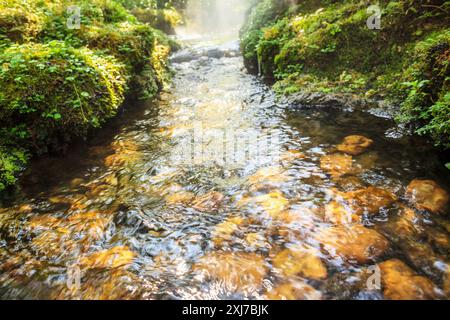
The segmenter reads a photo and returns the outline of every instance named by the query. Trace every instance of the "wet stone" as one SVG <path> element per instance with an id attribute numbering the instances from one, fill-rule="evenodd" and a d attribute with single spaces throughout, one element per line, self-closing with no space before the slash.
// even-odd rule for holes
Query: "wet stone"
<path id="1" fill-rule="evenodd" d="M 223 202 L 225 198 L 223 194 L 219 192 L 213 191 L 205 194 L 194 199 L 192 203 L 192 205 L 194 209 L 202 212 L 211 211 L 216 211 L 220 207 Z"/>
<path id="2" fill-rule="evenodd" d="M 132 263 L 136 255 L 135 253 L 125 246 L 118 246 L 107 250 L 98 251 L 84 257 L 80 261 L 80 265 L 82 269 L 102 268 L 111 269 L 126 267 Z"/>
<path id="3" fill-rule="evenodd" d="M 303 282 L 298 281 L 296 282 L 292 282 L 279 285 L 274 288 L 266 293 L 266 299 L 271 300 L 322 300 L 322 293 L 311 286 Z"/>
<path id="4" fill-rule="evenodd" d="M 353 160 L 352 156 L 344 154 L 334 153 L 336 154 L 327 155 L 323 156 L 320 161 L 320 166 L 322 170 L 329 174 L 334 178 L 339 178 L 339 177 L 349 173 L 353 170 Z"/>
<path id="5" fill-rule="evenodd" d="M 245 290 L 251 288 L 260 288 L 263 280 L 267 273 L 268 269 L 262 256 L 252 253 L 246 253 L 218 252 L 214 252 L 201 257 L 199 261 L 193 266 L 193 270 L 202 274 L 207 278 L 223 282 L 228 286 L 237 290 Z"/>
<path id="6" fill-rule="evenodd" d="M 373 144 L 373 140 L 370 139 L 363 136 L 357 135 L 353 135 L 345 138 L 344 139 L 342 143 L 337 146 L 337 150 L 354 156 L 358 155 L 362 153 Z"/>
<path id="7" fill-rule="evenodd" d="M 386 299 L 397 300 L 418 300 L 435 299 L 437 296 L 435 290 L 435 285 L 428 278 L 418 275 L 404 263 L 397 259 L 392 259 L 379 264 L 381 275 L 384 296 Z"/>
<path id="8" fill-rule="evenodd" d="M 440 213 L 444 211 L 449 200 L 449 196 L 447 192 L 438 185 L 435 181 L 429 180 L 414 180 L 407 186 L 406 194 L 417 209 L 422 210 L 426 210 L 430 211 L 434 213 Z"/>
<path id="9" fill-rule="evenodd" d="M 303 277 L 316 280 L 323 280 L 327 278 L 327 268 L 320 258 L 320 252 L 311 248 L 306 248 L 298 246 L 287 249 L 285 249 L 274 256 L 272 262 L 275 269 L 280 271 L 282 275 L 288 277 L 297 275 Z"/>
<path id="10" fill-rule="evenodd" d="M 395 195 L 390 192 L 386 190 L 371 186 L 364 189 L 342 193 L 338 193 L 342 198 L 351 208 L 353 212 L 360 215 L 366 213 L 370 215 L 378 214 L 381 208 L 385 208 L 391 206 L 398 199 Z"/>
<path id="11" fill-rule="evenodd" d="M 347 225 L 345 226 L 337 226 L 321 229 L 316 235 L 316 240 L 322 244 L 326 252 L 332 256 L 337 255 L 348 261 L 356 261 L 357 263 L 364 264 L 375 260 L 384 254 L 389 247 L 389 241 L 376 231 L 365 227 L 361 225 Z"/>

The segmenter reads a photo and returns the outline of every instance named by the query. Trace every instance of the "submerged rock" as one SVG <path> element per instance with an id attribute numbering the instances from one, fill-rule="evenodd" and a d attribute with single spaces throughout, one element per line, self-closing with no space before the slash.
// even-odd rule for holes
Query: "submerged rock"
<path id="1" fill-rule="evenodd" d="M 84 257 L 80 261 L 80 268 L 85 269 L 97 268 L 114 269 L 124 267 L 126 267 L 132 263 L 136 255 L 133 251 L 129 250 L 129 248 L 125 246 L 119 246 L 109 249 L 96 252 Z"/>
<path id="2" fill-rule="evenodd" d="M 217 225 L 212 233 L 212 240 L 215 245 L 218 246 L 222 245 L 224 241 L 230 241 L 232 238 L 234 232 L 238 230 L 240 225 L 241 226 L 244 222 L 244 218 L 240 217 L 230 217 L 223 222 Z"/>
<path id="3" fill-rule="evenodd" d="M 279 285 L 266 293 L 266 299 L 271 300 L 322 300 L 322 293 L 304 282 L 297 281 Z"/>
<path id="4" fill-rule="evenodd" d="M 184 204 L 188 204 L 192 202 L 195 197 L 195 195 L 191 192 L 181 190 L 174 193 L 166 195 L 165 198 L 166 203 L 169 205 Z"/>
<path id="5" fill-rule="evenodd" d="M 335 224 L 342 224 L 357 223 L 362 221 L 361 216 L 352 212 L 352 209 L 336 201 L 333 201 L 325 206 L 325 220 L 331 222 Z"/>
<path id="6" fill-rule="evenodd" d="M 435 286 L 429 279 L 414 273 L 414 271 L 401 261 L 397 259 L 391 259 L 378 265 L 380 269 L 384 296 L 385 298 L 395 300 L 417 300 L 436 299 Z"/>
<path id="7" fill-rule="evenodd" d="M 214 191 L 205 194 L 194 199 L 192 203 L 193 208 L 197 210 L 202 212 L 209 211 L 213 211 L 218 209 L 222 203 L 225 197 L 222 193 Z"/>
<path id="8" fill-rule="evenodd" d="M 280 271 L 285 277 L 296 276 L 300 276 L 316 280 L 322 280 L 327 278 L 327 269 L 325 265 L 319 257 L 320 252 L 311 248 L 294 247 L 292 248 L 286 249 L 278 253 L 273 259 L 273 266 Z"/>
<path id="9" fill-rule="evenodd" d="M 370 139 L 363 136 L 356 135 L 352 135 L 345 138 L 344 139 L 342 143 L 337 146 L 337 150 L 345 153 L 348 154 L 355 156 L 360 154 L 367 150 L 373 143 L 373 140 Z"/>
<path id="10" fill-rule="evenodd" d="M 369 229 L 361 225 L 348 225 L 346 226 L 336 226 L 323 229 L 316 234 L 316 240 L 322 244 L 325 250 L 331 255 L 336 255 L 341 257 L 346 260 L 350 261 L 354 260 L 361 264 L 367 263 L 376 259 L 385 253 L 385 252 L 389 247 L 389 241 L 375 230 Z"/>
<path id="11" fill-rule="evenodd" d="M 255 205 L 259 207 L 265 211 L 269 216 L 275 219 L 279 216 L 288 208 L 289 204 L 289 200 L 285 198 L 281 192 L 277 190 L 270 193 L 250 198 L 244 198 L 238 203 L 238 207 L 241 207 L 249 205 Z"/>
<path id="12" fill-rule="evenodd" d="M 354 191 L 346 192 L 338 192 L 337 194 L 351 209 L 355 213 L 359 215 L 366 213 L 370 215 L 378 214 L 381 208 L 385 208 L 390 206 L 397 201 L 397 197 L 392 193 L 386 190 L 371 186 L 367 188 Z"/>
<path id="13" fill-rule="evenodd" d="M 259 191 L 264 190 L 269 191 L 278 188 L 282 184 L 286 182 L 289 178 L 285 173 L 282 167 L 278 166 L 272 166 L 268 167 L 265 167 L 258 170 L 253 175 L 248 178 L 248 181 L 250 185 L 250 191 Z"/>
<path id="14" fill-rule="evenodd" d="M 255 289 L 261 287 L 263 279 L 266 275 L 268 270 L 263 257 L 257 254 L 251 253 L 246 253 L 218 252 L 214 252 L 201 257 L 199 261 L 193 266 L 193 270 L 201 273 L 207 278 L 220 281 L 229 287 L 239 290 L 243 290 L 251 288 Z"/>
<path id="15" fill-rule="evenodd" d="M 321 169 L 332 176 L 333 178 L 337 178 L 348 173 L 352 171 L 353 167 L 353 160 L 352 156 L 344 154 L 334 153 L 336 154 L 326 155 L 321 158 L 320 165 Z"/>
<path id="16" fill-rule="evenodd" d="M 449 199 L 448 193 L 438 185 L 435 181 L 429 180 L 417 180 L 412 181 L 408 186 L 406 192 L 407 195 L 416 208 L 420 210 L 426 210 L 430 211 L 434 213 L 439 213 L 444 211 Z"/>

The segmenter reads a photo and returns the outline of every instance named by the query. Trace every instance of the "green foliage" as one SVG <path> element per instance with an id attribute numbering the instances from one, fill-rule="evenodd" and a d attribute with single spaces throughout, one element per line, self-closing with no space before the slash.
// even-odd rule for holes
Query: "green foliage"
<path id="1" fill-rule="evenodd" d="M 13 185 L 17 180 L 17 176 L 22 170 L 27 162 L 28 157 L 24 151 L 10 146 L 0 146 L 0 191 L 2 191 L 8 187 L 9 185 Z"/>
<path id="2" fill-rule="evenodd" d="M 63 43 L 55 41 L 47 44 L 31 44 L 13 45 L 0 55 L 0 86 L 2 90 L 0 98 L 0 121 L 2 129 L 12 133 L 16 131 L 16 141 L 37 153 L 47 152 L 49 148 L 54 149 L 74 137 L 85 137 L 89 128 L 99 126 L 114 115 L 119 106 L 123 102 L 126 82 L 125 77 L 124 66 L 111 57 L 100 56 L 87 49 L 75 49 L 67 46 Z M 16 130 L 22 127 L 21 131 Z"/>
<path id="3" fill-rule="evenodd" d="M 450 70 L 449 66 L 450 62 L 450 29 L 444 32 L 434 33 L 422 41 L 417 43 L 414 50 L 414 62 L 406 69 L 404 77 L 409 81 L 402 82 L 405 97 L 401 104 L 401 109 L 402 113 L 399 117 L 399 120 L 411 124 L 415 127 L 418 134 L 431 136 L 437 144 L 450 149 Z"/>
<path id="4" fill-rule="evenodd" d="M 146 24 L 139 22 L 126 6 L 135 1 L 99 0 L 3 0 L 0 6 L 0 190 L 14 183 L 30 157 L 52 151 L 58 151 L 75 138 L 86 138 L 89 130 L 100 126 L 116 114 L 126 95 L 137 95 L 141 97 L 151 98 L 169 81 L 170 73 L 166 62 L 171 49 L 177 46 L 163 33 Z M 74 14 L 67 9 L 74 5 L 81 8 L 81 21 L 79 29 L 68 28 L 67 22 Z M 168 1 L 159 1 L 155 6 L 169 10 L 163 3 Z"/>
<path id="5" fill-rule="evenodd" d="M 415 127 L 417 133 L 430 136 L 442 147 L 450 147 L 449 136 L 449 48 L 448 31 L 450 2 L 407 0 L 391 1 L 383 0 L 378 3 L 382 10 L 381 30 L 370 30 L 365 22 L 373 13 L 366 10 L 374 2 L 355 0 L 350 1 L 316 0 L 290 1 L 261 0 L 253 9 L 241 33 L 242 49 L 246 65 L 251 72 L 259 71 L 268 80 L 273 81 L 275 90 L 281 94 L 290 94 L 303 90 L 307 91 L 355 93 L 369 97 L 375 96 L 387 99 L 401 107 L 400 121 L 408 123 Z"/>

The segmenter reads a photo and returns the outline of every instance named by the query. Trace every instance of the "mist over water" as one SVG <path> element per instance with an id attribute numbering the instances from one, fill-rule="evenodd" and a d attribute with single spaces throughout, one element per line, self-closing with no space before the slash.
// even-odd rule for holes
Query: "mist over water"
<path id="1" fill-rule="evenodd" d="M 185 13 L 186 17 L 186 25 L 181 28 L 178 33 L 193 33 L 200 34 L 205 36 L 209 35 L 226 34 L 237 36 L 240 28 L 244 22 L 246 13 L 250 6 L 251 1 L 247 0 L 189 0 Z"/>

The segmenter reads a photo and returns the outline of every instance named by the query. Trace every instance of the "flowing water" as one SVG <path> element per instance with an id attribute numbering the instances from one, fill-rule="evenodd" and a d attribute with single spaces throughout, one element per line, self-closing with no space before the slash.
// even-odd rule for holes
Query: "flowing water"
<path id="1" fill-rule="evenodd" d="M 87 146 L 77 147 L 64 157 L 40 159 L 23 179 L 20 190 L 0 208 L 0 298 L 103 299 L 258 299 L 283 297 L 297 299 L 366 299 L 399 298 L 412 294 L 427 298 L 448 298 L 449 222 L 445 215 L 445 190 L 449 190 L 448 174 L 428 145 L 421 140 L 396 135 L 392 122 L 365 112 L 348 110 L 345 105 L 334 108 L 295 108 L 278 103 L 273 93 L 255 77 L 246 73 L 235 43 L 218 45 L 196 42 L 173 58 L 176 73 L 171 86 L 155 101 L 128 106 L 126 112 L 94 137 Z M 432 198 L 411 200 L 406 189 L 413 179 L 431 179 L 440 185 L 423 192 Z M 358 154 L 352 156 L 335 149 L 348 135 L 360 135 L 373 140 L 372 144 L 363 141 Z"/>

